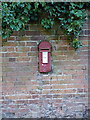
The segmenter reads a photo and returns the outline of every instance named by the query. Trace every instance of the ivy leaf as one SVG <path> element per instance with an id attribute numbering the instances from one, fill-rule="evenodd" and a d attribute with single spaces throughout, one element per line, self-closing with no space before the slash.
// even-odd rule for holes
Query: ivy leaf
<path id="1" fill-rule="evenodd" d="M 24 13 L 28 14 L 28 11 L 25 7 L 24 12 Z"/>
<path id="2" fill-rule="evenodd" d="M 27 7 L 30 11 L 31 6 L 28 2 Z"/>
<path id="3" fill-rule="evenodd" d="M 36 1 L 34 4 L 35 9 L 37 9 L 39 5 L 38 1 L 37 3 Z"/>

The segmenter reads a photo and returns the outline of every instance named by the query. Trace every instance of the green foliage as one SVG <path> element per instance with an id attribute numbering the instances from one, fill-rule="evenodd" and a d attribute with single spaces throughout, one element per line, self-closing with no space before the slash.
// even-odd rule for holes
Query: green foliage
<path id="1" fill-rule="evenodd" d="M 72 43 L 71 44 L 72 48 L 73 46 L 75 50 L 76 50 L 81 47 L 84 46 L 80 43 L 82 42 L 77 39 L 73 39 Z"/>
<path id="2" fill-rule="evenodd" d="M 59 28 L 63 30 L 66 36 L 67 35 L 68 35 L 70 40 L 72 39 L 72 43 L 76 45 L 74 45 L 72 46 L 76 49 L 79 48 L 80 43 L 79 42 L 73 43 L 73 39 L 77 38 L 81 31 L 83 24 L 83 23 L 85 19 L 85 11 L 84 7 L 86 3 L 80 2 L 45 2 L 10 2 L 3 2 L 2 5 L 2 35 L 3 39 L 4 39 L 10 36 L 13 32 L 14 31 L 18 31 L 22 29 L 24 29 L 24 25 L 33 21 L 39 21 L 42 26 L 46 29 L 50 29 L 54 27 L 52 26 L 58 23 Z"/>
<path id="3" fill-rule="evenodd" d="M 54 21 L 50 19 L 44 18 L 46 19 L 42 19 L 41 23 L 44 28 L 47 29 L 51 29 L 54 23 Z"/>

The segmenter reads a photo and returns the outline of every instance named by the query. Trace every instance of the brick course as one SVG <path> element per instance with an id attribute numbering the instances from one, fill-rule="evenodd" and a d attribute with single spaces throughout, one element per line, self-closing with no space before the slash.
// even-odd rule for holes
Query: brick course
<path id="1" fill-rule="evenodd" d="M 10 38 L 8 38 L 7 42 L 3 44 L 2 51 L 3 56 L 2 61 L 3 59 L 2 68 L 3 73 L 2 88 L 2 99 L 3 97 L 2 106 L 2 117 L 7 118 L 23 118 L 21 117 L 30 118 L 40 118 L 40 117 L 59 118 L 67 117 L 74 118 L 80 118 L 87 117 L 88 99 L 88 45 L 89 37 L 88 35 L 90 31 L 87 26 L 90 24 L 88 20 L 87 19 L 84 26 L 82 31 L 83 31 L 79 37 L 79 38 L 85 46 L 77 51 L 70 47 L 66 39 L 66 37 L 61 36 L 60 40 L 57 43 L 57 36 L 54 35 L 54 29 L 48 32 L 41 27 L 40 25 L 36 24 L 30 25 L 32 24 L 27 24 L 25 33 L 19 33 L 24 35 L 20 37 L 18 32 L 14 32 Z M 42 40 L 47 40 L 51 43 L 52 47 L 51 60 L 52 70 L 51 72 L 47 74 L 43 74 L 39 73 L 38 68 L 38 45 Z"/>

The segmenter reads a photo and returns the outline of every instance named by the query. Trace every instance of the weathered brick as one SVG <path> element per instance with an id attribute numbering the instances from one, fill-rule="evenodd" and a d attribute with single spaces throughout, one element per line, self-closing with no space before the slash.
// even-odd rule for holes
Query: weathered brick
<path id="1" fill-rule="evenodd" d="M 62 90 L 54 90 L 54 89 L 49 93 L 56 94 L 61 94 L 65 92 Z"/>
<path id="2" fill-rule="evenodd" d="M 6 42 L 5 41 L 4 46 L 16 46 L 18 44 L 15 42 Z"/>
<path id="3" fill-rule="evenodd" d="M 30 38 L 25 36 L 22 36 L 20 40 L 22 41 L 26 41 L 30 40 Z"/>
<path id="4" fill-rule="evenodd" d="M 84 92 L 84 89 L 79 88 L 78 90 L 77 88 L 77 92 L 82 93 L 80 92 Z"/>
<path id="5" fill-rule="evenodd" d="M 10 52 L 14 52 L 14 47 L 11 47 L 7 48 L 7 51 Z"/>
<path id="6" fill-rule="evenodd" d="M 2 48 L 2 52 L 6 52 L 7 50 L 7 48 L 3 47 Z"/>
<path id="7" fill-rule="evenodd" d="M 41 101 L 39 100 L 28 100 L 28 103 L 31 104 L 37 104 Z"/>
<path id="8" fill-rule="evenodd" d="M 17 53 L 5 53 L 5 57 L 16 57 L 20 54 Z"/>
<path id="9" fill-rule="evenodd" d="M 75 89 L 68 89 L 63 91 L 65 92 L 63 93 L 76 93 L 77 90 Z"/>
<path id="10" fill-rule="evenodd" d="M 89 40 L 90 37 L 88 36 L 81 36 L 80 35 L 79 40 L 83 40 L 81 41 L 85 40 Z"/>
<path id="11" fill-rule="evenodd" d="M 38 48 L 36 47 L 31 47 L 31 51 L 38 51 Z"/>
<path id="12" fill-rule="evenodd" d="M 26 100 L 18 100 L 14 102 L 17 104 L 27 104 L 28 103 L 28 99 Z"/>
<path id="13" fill-rule="evenodd" d="M 32 99 L 39 98 L 39 95 L 32 95 Z"/>
<path id="14" fill-rule="evenodd" d="M 50 86 L 43 86 L 43 89 L 51 89 L 53 87 L 49 85 Z"/>
<path id="15" fill-rule="evenodd" d="M 10 63 L 11 62 L 15 62 L 16 58 L 9 58 Z"/>
<path id="16" fill-rule="evenodd" d="M 15 40 L 15 37 L 9 37 L 8 40 L 13 41 Z"/>
<path id="17" fill-rule="evenodd" d="M 21 57 L 23 56 L 16 58 L 16 61 L 30 61 L 30 58 L 28 57 Z"/>
<path id="18" fill-rule="evenodd" d="M 21 47 L 16 47 L 16 51 L 19 52 L 26 52 L 30 51 L 30 47 L 26 47 L 25 46 Z"/>
<path id="19" fill-rule="evenodd" d="M 3 53 L 2 58 L 3 56 L 1 63 L 3 60 L 3 62 L 0 66 L 2 66 L 2 72 L 1 77 L 3 75 L 2 79 L 2 83 L 0 83 L 0 87 L 2 84 L 3 106 L 3 111 L 4 117 L 12 117 L 19 118 L 23 117 L 27 118 L 32 118 L 36 116 L 40 116 L 44 117 L 55 118 L 71 117 L 82 116 L 82 114 L 87 114 L 85 113 L 86 107 L 84 106 L 88 106 L 88 58 L 88 48 L 89 40 L 90 36 L 88 36 L 89 30 L 87 27 L 88 26 L 88 22 L 86 22 L 82 30 L 84 35 L 80 35 L 78 38 L 85 46 L 76 51 L 68 44 L 67 37 L 63 36 L 63 32 L 58 31 L 60 36 L 56 36 L 53 34 L 55 30 L 56 26 L 51 30 L 47 31 L 38 24 L 27 24 L 26 31 L 17 32 L 15 31 L 11 37 L 6 40 L 8 41 L 4 43 L 2 49 Z M 47 74 L 39 73 L 38 68 L 38 47 L 39 43 L 44 40 L 49 40 L 52 46 L 51 57 L 51 62 L 52 70 L 51 72 Z M 58 43 L 57 41 L 58 38 Z"/>
<path id="20" fill-rule="evenodd" d="M 17 46 L 25 46 L 25 43 L 27 42 L 23 42 L 19 41 L 21 42 L 16 42 Z"/>
<path id="21" fill-rule="evenodd" d="M 42 91 L 42 94 L 49 94 L 50 92 L 50 90 L 46 90 L 46 89 Z"/>
<path id="22" fill-rule="evenodd" d="M 37 43 L 35 42 L 26 42 L 26 46 L 37 46 Z"/>
<path id="23" fill-rule="evenodd" d="M 27 53 L 18 53 L 18 55 L 24 57 L 22 56 L 27 56 Z"/>
<path id="24" fill-rule="evenodd" d="M 28 56 L 38 56 L 38 53 L 36 52 L 28 52 Z"/>
<path id="25" fill-rule="evenodd" d="M 44 40 L 46 38 L 43 36 L 31 36 L 30 39 L 32 41 L 37 41 Z"/>
<path id="26" fill-rule="evenodd" d="M 38 31 L 26 31 L 26 33 L 24 33 L 28 36 L 39 35 L 40 35 L 40 32 Z"/>
<path id="27" fill-rule="evenodd" d="M 52 89 L 65 89 L 66 87 L 66 85 L 54 85 L 53 84 Z"/>
<path id="28" fill-rule="evenodd" d="M 17 36 L 18 34 L 17 30 L 16 32 L 15 30 L 12 35 L 13 36 Z"/>

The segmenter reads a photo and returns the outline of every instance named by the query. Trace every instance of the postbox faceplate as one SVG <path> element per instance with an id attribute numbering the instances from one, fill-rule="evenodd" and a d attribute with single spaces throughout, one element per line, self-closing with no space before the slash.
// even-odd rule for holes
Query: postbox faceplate
<path id="1" fill-rule="evenodd" d="M 45 72 L 43 73 L 47 72 L 50 72 L 51 70 L 51 46 L 49 42 L 45 41 L 44 41 L 40 43 L 39 46 L 39 72 Z"/>

